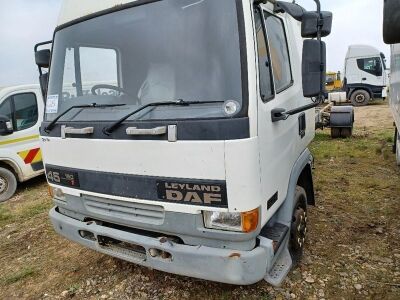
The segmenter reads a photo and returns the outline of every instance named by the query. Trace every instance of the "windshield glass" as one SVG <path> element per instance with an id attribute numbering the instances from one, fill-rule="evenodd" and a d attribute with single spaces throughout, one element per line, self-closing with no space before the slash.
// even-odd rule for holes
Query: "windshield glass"
<path id="1" fill-rule="evenodd" d="M 64 111 L 73 105 L 122 103 L 127 105 L 119 107 L 75 110 L 67 114 L 63 119 L 76 121 L 89 120 L 116 120 L 139 107 L 154 102 L 182 99 L 186 101 L 221 101 L 234 100 L 242 106 L 241 66 L 237 14 L 235 0 L 163 0 L 122 10 L 91 19 L 65 28 L 57 32 L 55 36 L 46 110 L 46 120 L 51 121 Z M 144 120 L 225 117 L 223 105 L 219 102 L 203 105 L 156 107 L 150 108 L 130 118 Z"/>

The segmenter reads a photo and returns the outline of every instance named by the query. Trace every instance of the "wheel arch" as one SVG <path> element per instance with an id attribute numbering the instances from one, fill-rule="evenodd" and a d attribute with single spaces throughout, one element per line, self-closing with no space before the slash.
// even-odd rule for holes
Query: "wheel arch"
<path id="1" fill-rule="evenodd" d="M 306 149 L 299 157 L 294 165 L 290 176 L 287 193 L 286 197 L 281 206 L 272 220 L 279 222 L 288 226 L 290 226 L 294 207 L 294 200 L 296 188 L 298 185 L 302 187 L 306 190 L 307 198 L 307 205 L 315 205 L 315 199 L 313 183 L 312 174 L 312 166 L 313 158 L 309 150 L 310 149 Z"/>
<path id="2" fill-rule="evenodd" d="M 0 159 L 0 167 L 4 168 L 12 172 L 16 178 L 18 182 L 22 182 L 23 180 L 22 172 L 21 171 L 17 165 L 12 161 L 5 159 Z"/>
<path id="3" fill-rule="evenodd" d="M 349 87 L 348 96 L 347 98 L 350 99 L 354 92 L 358 91 L 359 90 L 363 90 L 369 93 L 371 99 L 375 98 L 374 97 L 374 93 L 373 95 L 372 89 L 368 88 L 370 87 L 364 86 L 354 86 L 350 88 Z"/>
<path id="4" fill-rule="evenodd" d="M 310 205 L 315 206 L 315 200 L 314 187 L 312 173 L 312 169 L 311 164 L 307 164 L 303 169 L 298 179 L 297 184 L 298 185 L 302 187 L 303 187 L 306 192 L 307 198 L 307 205 Z"/>

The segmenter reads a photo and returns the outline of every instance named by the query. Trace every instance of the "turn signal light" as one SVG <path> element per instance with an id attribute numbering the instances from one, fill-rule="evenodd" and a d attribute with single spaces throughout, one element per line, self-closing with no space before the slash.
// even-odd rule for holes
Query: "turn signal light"
<path id="1" fill-rule="evenodd" d="M 248 233 L 253 231 L 257 229 L 259 220 L 259 210 L 258 208 L 251 211 L 241 213 L 242 229 L 242 231 Z"/>

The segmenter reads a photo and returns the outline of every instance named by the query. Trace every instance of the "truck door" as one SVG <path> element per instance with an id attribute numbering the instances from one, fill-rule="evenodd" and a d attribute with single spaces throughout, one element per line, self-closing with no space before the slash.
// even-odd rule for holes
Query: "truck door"
<path id="1" fill-rule="evenodd" d="M 41 152 L 39 146 L 39 128 L 41 120 L 39 116 L 38 102 L 36 93 L 29 91 L 8 95 L 0 104 L 0 115 L 5 116 L 11 121 L 13 129 L 11 134 L 4 136 L 0 136 L 0 153 L 1 159 L 11 161 L 18 167 L 24 180 L 34 176 L 37 173 L 43 171 L 43 166 Z"/>
<path id="2" fill-rule="evenodd" d="M 384 72 L 381 59 L 380 57 L 370 57 L 366 58 L 358 58 L 357 63 L 358 69 L 361 70 L 361 81 L 360 83 L 369 85 L 374 86 L 385 86 L 385 79 Z"/>
<path id="3" fill-rule="evenodd" d="M 274 213 L 285 198 L 292 166 L 299 155 L 297 147 L 301 144 L 303 137 L 299 136 L 299 125 L 298 116 L 294 116 L 285 121 L 279 122 L 273 122 L 271 116 L 271 109 L 278 108 L 291 109 L 299 106 L 300 101 L 303 100 L 301 86 L 298 79 L 295 83 L 294 69 L 298 78 L 299 67 L 293 68 L 296 64 L 300 65 L 300 55 L 295 47 L 289 47 L 287 29 L 283 19 L 266 10 L 255 12 L 255 20 L 259 66 L 259 86 L 260 98 L 258 102 L 258 131 L 260 146 L 261 179 L 264 197 L 267 199 L 277 199 L 268 204 L 268 216 Z"/>

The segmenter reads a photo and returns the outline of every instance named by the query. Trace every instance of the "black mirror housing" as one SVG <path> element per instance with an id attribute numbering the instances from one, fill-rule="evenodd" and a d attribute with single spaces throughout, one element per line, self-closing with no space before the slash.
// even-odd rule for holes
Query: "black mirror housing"
<path id="1" fill-rule="evenodd" d="M 400 0 L 385 0 L 384 5 L 383 29 L 384 42 L 387 44 L 393 44 L 400 43 Z"/>
<path id="2" fill-rule="evenodd" d="M 12 134 L 14 130 L 13 131 L 13 126 L 11 120 L 7 117 L 3 115 L 0 115 L 0 136 L 4 136 Z"/>
<path id="3" fill-rule="evenodd" d="M 49 49 L 44 49 L 36 52 L 35 53 L 35 60 L 37 65 L 41 68 L 49 68 L 50 62 L 51 53 Z"/>
<path id="4" fill-rule="evenodd" d="M 323 41 L 313 40 L 304 40 L 303 44 L 302 65 L 302 73 L 303 95 L 308 98 L 321 96 L 325 93 L 326 77 L 326 45 Z"/>
<path id="5" fill-rule="evenodd" d="M 318 33 L 318 24 L 319 16 L 318 12 L 314 11 L 315 12 L 304 12 L 302 19 L 301 29 L 301 33 L 303 38 L 316 38 Z M 333 17 L 333 13 L 326 11 L 321 12 L 322 20 L 321 37 L 326 37 L 331 33 Z"/>

